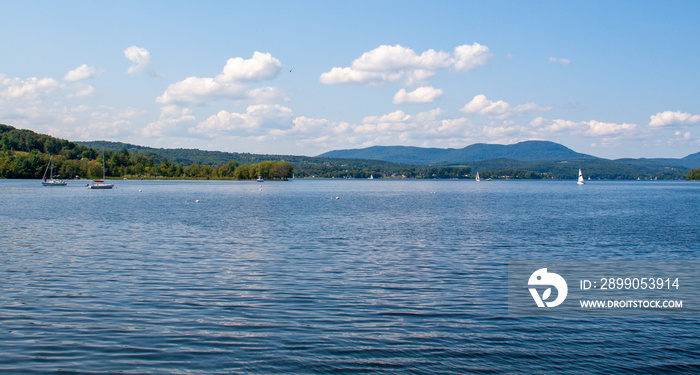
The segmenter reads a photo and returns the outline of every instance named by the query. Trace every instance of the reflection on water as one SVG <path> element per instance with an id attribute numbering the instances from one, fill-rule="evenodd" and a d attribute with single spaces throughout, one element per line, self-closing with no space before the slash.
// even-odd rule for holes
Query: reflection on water
<path id="1" fill-rule="evenodd" d="M 507 313 L 507 261 L 514 259 L 698 259 L 700 210 L 697 184 L 678 182 L 596 182 L 583 186 L 561 181 L 464 181 L 302 180 L 258 183 L 201 181 L 119 181 L 114 191 L 88 190 L 73 180 L 64 188 L 42 188 L 38 181 L 4 181 L 0 182 L 0 370 L 43 373 L 56 370 L 83 373 L 244 373 L 367 372 L 412 373 L 614 372 L 625 369 L 663 373 L 699 371 L 698 320 L 685 318 L 643 319 L 630 318 L 574 319 L 508 318 Z"/>

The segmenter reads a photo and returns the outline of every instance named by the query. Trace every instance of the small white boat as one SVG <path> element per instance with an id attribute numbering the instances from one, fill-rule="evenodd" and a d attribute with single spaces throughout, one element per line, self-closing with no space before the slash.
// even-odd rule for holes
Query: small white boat
<path id="1" fill-rule="evenodd" d="M 476 174 L 476 181 L 479 182 L 481 181 L 481 179 L 478 171 Z"/>
<path id="2" fill-rule="evenodd" d="M 373 180 L 374 178 L 372 174 L 371 174 L 369 178 L 367 179 Z"/>
<path id="3" fill-rule="evenodd" d="M 257 178 L 256 182 L 264 182 L 264 178 L 263 180 L 262 176 L 258 176 L 258 180 Z"/>
<path id="4" fill-rule="evenodd" d="M 579 171 L 577 183 L 578 185 L 582 185 L 585 184 L 581 169 L 579 169 Z"/>
<path id="5" fill-rule="evenodd" d="M 104 153 L 104 149 L 103 152 L 103 179 L 101 180 L 93 180 L 93 184 L 89 184 L 86 186 L 90 189 L 111 189 L 115 186 L 113 184 L 105 183 L 104 178 L 105 180 L 105 170 Z"/>
<path id="6" fill-rule="evenodd" d="M 42 185 L 45 186 L 66 186 L 67 184 L 68 183 L 61 179 L 54 179 L 53 176 L 53 156 L 51 156 L 43 177 L 43 180 Z M 47 179 L 46 175 L 49 171 L 50 169 L 50 177 Z"/>

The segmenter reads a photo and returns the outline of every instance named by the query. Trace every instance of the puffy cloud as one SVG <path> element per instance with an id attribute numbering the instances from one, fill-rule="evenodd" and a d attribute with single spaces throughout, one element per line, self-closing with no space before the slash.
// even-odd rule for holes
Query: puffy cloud
<path id="1" fill-rule="evenodd" d="M 373 71 L 377 72 L 396 71 L 406 69 L 422 69 L 431 70 L 448 67 L 452 63 L 450 54 L 442 51 L 438 52 L 434 50 L 430 49 L 418 55 L 412 50 L 397 44 L 394 46 L 383 45 L 371 51 L 364 53 L 352 63 L 352 68 L 361 71 Z"/>
<path id="2" fill-rule="evenodd" d="M 674 112 L 670 111 L 664 111 L 650 116 L 649 126 L 653 128 L 659 128 L 679 126 L 685 126 L 695 124 L 700 122 L 700 115 L 692 115 L 688 113 L 677 111 Z"/>
<path id="3" fill-rule="evenodd" d="M 436 75 L 435 71 L 420 69 L 408 71 L 406 73 L 406 79 L 405 81 L 406 85 L 411 86 L 426 82 L 429 79 Z"/>
<path id="4" fill-rule="evenodd" d="M 321 119 L 311 118 L 304 116 L 300 116 L 292 119 L 293 126 L 289 129 L 274 129 L 270 131 L 270 134 L 276 136 L 302 136 L 313 135 L 314 137 L 322 133 L 333 132 L 333 128 L 337 125 L 326 119 Z M 341 133 L 345 129 L 338 128 Z"/>
<path id="5" fill-rule="evenodd" d="M 95 106 L 80 105 L 71 107 L 22 106 L 14 108 L 14 114 L 18 118 L 11 124 L 16 127 L 31 129 L 41 133 L 46 133 L 59 137 L 74 140 L 110 139 L 123 141 L 127 137 L 133 134 L 133 121 L 145 112 L 132 108 L 125 108 L 121 109 L 105 105 Z"/>
<path id="6" fill-rule="evenodd" d="M 568 131 L 576 132 L 580 132 L 584 130 L 583 123 L 560 119 L 549 120 L 542 117 L 538 117 L 531 121 L 530 125 L 534 127 L 539 128 L 542 132 L 547 133 L 558 133 Z"/>
<path id="7" fill-rule="evenodd" d="M 393 104 L 416 103 L 430 103 L 441 96 L 443 95 L 443 90 L 427 86 L 422 86 L 411 92 L 408 92 L 404 89 L 399 90 L 395 95 L 393 99 Z"/>
<path id="8" fill-rule="evenodd" d="M 252 90 L 247 93 L 245 84 L 254 81 L 270 80 L 276 77 L 282 67 L 281 62 L 268 53 L 262 53 L 256 51 L 251 59 L 243 59 L 239 57 L 229 59 L 223 69 L 222 73 L 213 78 L 188 77 L 184 80 L 169 85 L 161 96 L 156 99 L 157 102 L 165 104 L 178 103 L 186 103 L 197 104 L 202 102 L 224 98 L 241 99 L 251 99 L 261 101 L 268 101 L 276 97 L 283 98 L 281 91 L 275 88 L 263 88 Z"/>
<path id="9" fill-rule="evenodd" d="M 676 131 L 675 134 L 678 137 L 683 139 L 681 140 L 687 141 L 692 139 L 692 136 L 690 132 L 683 133 L 680 131 Z"/>
<path id="10" fill-rule="evenodd" d="M 347 67 L 343 68 L 335 67 L 328 72 L 322 73 L 320 77 L 320 82 L 324 84 L 355 83 L 377 83 L 395 81 L 401 78 L 404 72 L 394 73 L 385 73 L 369 71 L 362 71 Z"/>
<path id="11" fill-rule="evenodd" d="M 453 66 L 456 71 L 467 71 L 486 64 L 492 56 L 488 47 L 475 43 L 471 45 L 464 45 L 456 47 L 454 51 L 454 57 L 451 53 L 429 49 L 419 55 L 411 49 L 397 44 L 393 46 L 382 45 L 371 51 L 363 53 L 359 58 L 355 59 L 349 67 L 336 67 L 320 75 L 320 82 L 326 84 L 357 83 L 378 83 L 395 81 L 407 76 L 407 84 L 415 84 L 433 76 L 435 70 L 447 68 Z"/>
<path id="12" fill-rule="evenodd" d="M 538 129 L 538 134 L 545 136 L 555 133 L 563 133 L 567 132 L 571 134 L 588 136 L 592 137 L 607 136 L 617 136 L 625 134 L 633 134 L 637 129 L 637 125 L 626 123 L 621 124 L 613 123 L 606 123 L 595 120 L 576 122 L 562 119 L 549 120 L 539 117 L 531 121 L 530 125 Z"/>
<path id="13" fill-rule="evenodd" d="M 608 123 L 600 122 L 595 120 L 591 120 L 583 123 L 589 128 L 585 131 L 585 135 L 592 136 L 603 136 L 616 135 L 624 133 L 629 133 L 637 129 L 637 124 L 631 124 L 625 123 L 621 124 L 613 123 Z"/>
<path id="14" fill-rule="evenodd" d="M 73 94 L 69 95 L 68 97 L 89 97 L 94 95 L 95 94 L 95 90 L 93 86 L 87 85 L 83 87 L 78 89 L 78 91 Z"/>
<path id="15" fill-rule="evenodd" d="M 290 101 L 283 90 L 277 87 L 261 87 L 250 90 L 246 93 L 246 98 L 254 103 L 263 103 L 272 104 L 285 101 Z"/>
<path id="16" fill-rule="evenodd" d="M 128 71 L 129 74 L 138 73 L 146 73 L 151 75 L 155 75 L 155 71 L 152 66 L 150 52 L 144 48 L 139 47 L 135 46 L 131 46 L 124 50 L 124 56 L 133 63 L 129 68 Z"/>
<path id="17" fill-rule="evenodd" d="M 63 87 L 59 82 L 52 78 L 40 78 L 32 77 L 25 80 L 18 78 L 6 78 L 4 74 L 0 74 L 0 98 L 6 99 L 25 100 L 34 100 L 47 95 L 56 90 Z"/>
<path id="18" fill-rule="evenodd" d="M 189 108 L 181 108 L 175 105 L 171 105 L 162 107 L 161 106 L 159 119 L 154 122 L 150 123 L 140 131 L 142 135 L 148 137 L 157 137 L 169 134 L 170 135 L 179 135 L 182 126 L 190 125 L 195 121 L 195 117 Z"/>
<path id="19" fill-rule="evenodd" d="M 222 83 L 212 78 L 189 77 L 184 80 L 169 85 L 163 94 L 156 99 L 157 102 L 165 104 L 174 103 L 191 103 L 196 104 L 206 101 L 229 97 L 243 98 L 245 88 L 241 85 L 230 83 Z"/>
<path id="20" fill-rule="evenodd" d="M 77 81 L 82 80 L 96 76 L 101 73 L 94 67 L 89 66 L 83 63 L 82 65 L 73 70 L 69 71 L 64 77 L 64 81 Z"/>
<path id="21" fill-rule="evenodd" d="M 570 60 L 566 58 L 559 58 L 549 57 L 548 62 L 561 65 L 562 67 L 566 67 L 570 65 Z"/>
<path id="22" fill-rule="evenodd" d="M 533 112 L 542 112 L 549 111 L 551 107 L 540 107 L 533 103 L 529 103 L 513 107 L 508 103 L 501 100 L 495 102 L 487 99 L 485 95 L 481 94 L 475 96 L 472 100 L 459 110 L 465 113 L 472 113 L 479 114 L 498 119 L 506 119 L 515 115 Z"/>
<path id="23" fill-rule="evenodd" d="M 275 78 L 282 68 L 281 62 L 269 53 L 264 53 L 255 51 L 251 59 L 244 59 L 240 57 L 230 58 L 225 65 L 221 74 L 216 77 L 216 80 L 220 82 L 241 82 L 269 80 Z"/>
<path id="24" fill-rule="evenodd" d="M 455 48 L 454 53 L 455 59 L 454 66 L 457 71 L 467 71 L 472 70 L 480 66 L 486 65 L 493 56 L 488 47 L 481 45 L 477 42 L 472 45 L 462 45 Z"/>
<path id="25" fill-rule="evenodd" d="M 268 129 L 289 128 L 291 119 L 293 114 L 291 109 L 278 105 L 253 105 L 248 106 L 245 113 L 232 113 L 224 110 L 220 111 L 195 127 L 190 129 L 190 133 L 204 134 L 211 137 L 221 133 L 229 133 L 233 131 L 245 131 L 249 132 L 264 129 Z"/>

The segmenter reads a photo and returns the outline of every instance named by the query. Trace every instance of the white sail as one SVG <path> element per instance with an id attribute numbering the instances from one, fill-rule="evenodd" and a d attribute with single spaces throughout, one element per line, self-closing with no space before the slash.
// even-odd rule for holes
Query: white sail
<path id="1" fill-rule="evenodd" d="M 577 179 L 577 184 L 581 185 L 585 184 L 581 169 L 579 169 L 578 180 Z"/>
<path id="2" fill-rule="evenodd" d="M 476 174 L 476 181 L 481 181 L 481 179 L 478 171 Z"/>

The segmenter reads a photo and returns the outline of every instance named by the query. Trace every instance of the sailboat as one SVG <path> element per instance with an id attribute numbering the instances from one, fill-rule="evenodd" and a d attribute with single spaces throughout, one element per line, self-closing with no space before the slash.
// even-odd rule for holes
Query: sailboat
<path id="1" fill-rule="evenodd" d="M 66 186 L 67 184 L 64 180 L 60 179 L 56 180 L 53 177 L 53 156 L 51 156 L 43 177 L 43 180 L 42 185 L 45 186 Z M 46 174 L 50 171 L 50 175 L 49 179 L 46 178 Z"/>
<path id="2" fill-rule="evenodd" d="M 95 180 L 94 179 L 93 184 L 89 184 L 86 186 L 90 189 L 111 189 L 115 186 L 113 184 L 109 184 L 104 182 L 105 176 L 105 168 L 104 153 L 104 149 L 103 151 L 103 179 L 101 180 Z"/>
<path id="3" fill-rule="evenodd" d="M 578 185 L 582 185 L 585 184 L 581 169 L 579 169 L 579 171 L 577 183 Z"/>
<path id="4" fill-rule="evenodd" d="M 476 180 L 477 182 L 481 181 L 481 179 L 478 171 L 476 174 Z"/>

